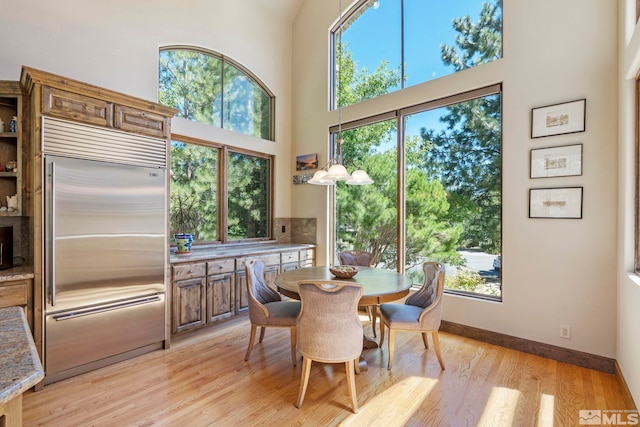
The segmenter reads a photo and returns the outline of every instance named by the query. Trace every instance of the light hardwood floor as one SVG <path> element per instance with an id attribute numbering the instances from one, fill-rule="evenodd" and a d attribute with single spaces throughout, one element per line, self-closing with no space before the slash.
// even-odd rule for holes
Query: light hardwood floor
<path id="1" fill-rule="evenodd" d="M 250 328 L 246 315 L 174 340 L 170 349 L 161 350 L 47 386 L 40 392 L 27 392 L 24 396 L 24 426 L 272 426 L 529 426 L 574 426 L 579 424 L 579 410 L 634 410 L 633 403 L 623 392 L 615 376 L 445 333 L 440 333 L 440 345 L 447 370 L 441 371 L 432 348 L 425 351 L 419 334 L 398 333 L 393 371 L 386 371 L 388 348 L 367 350 L 363 354 L 370 368 L 355 378 L 360 409 L 358 414 L 351 413 L 344 369 L 344 364 L 326 365 L 314 363 L 304 403 L 300 409 L 295 408 L 302 363 L 295 367 L 291 364 L 288 329 L 268 328 L 263 344 L 256 344 L 248 363 L 243 361 Z"/>

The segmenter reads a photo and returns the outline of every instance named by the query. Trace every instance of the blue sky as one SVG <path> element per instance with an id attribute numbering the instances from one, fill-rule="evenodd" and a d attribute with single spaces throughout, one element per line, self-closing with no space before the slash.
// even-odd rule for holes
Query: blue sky
<path id="1" fill-rule="evenodd" d="M 453 72 L 452 68 L 444 65 L 441 59 L 441 44 L 454 45 L 456 33 L 452 26 L 453 19 L 460 16 L 469 15 L 474 22 L 478 19 L 484 0 L 404 0 L 405 13 L 404 17 L 405 41 L 405 72 L 406 76 L 405 87 L 444 76 Z M 389 68 L 398 68 L 400 64 L 400 0 L 378 0 L 378 8 L 371 7 L 351 26 L 342 34 L 342 42 L 348 44 L 358 68 L 366 68 L 370 71 L 375 70 L 383 59 L 389 60 Z M 407 123 L 407 135 L 418 134 L 420 127 L 439 127 L 437 119 L 443 110 L 439 112 L 423 113 Z"/>

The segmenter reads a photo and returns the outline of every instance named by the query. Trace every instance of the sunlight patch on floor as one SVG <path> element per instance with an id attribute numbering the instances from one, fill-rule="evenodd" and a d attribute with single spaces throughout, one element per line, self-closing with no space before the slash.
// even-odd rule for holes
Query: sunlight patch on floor
<path id="1" fill-rule="evenodd" d="M 490 395 L 482 415 L 477 426 L 512 426 L 513 424 L 515 413 L 520 395 L 520 391 L 503 387 L 494 387 Z"/>
<path id="2" fill-rule="evenodd" d="M 351 426 L 363 426 L 382 425 L 386 427 L 404 426 L 413 414 L 420 406 L 429 393 L 438 382 L 438 379 L 419 377 L 409 377 L 385 390 L 366 402 L 365 406 L 361 406 L 357 414 L 352 414 L 339 425 L 344 427 Z"/>
<path id="3" fill-rule="evenodd" d="M 542 394 L 540 398 L 540 410 L 539 408 L 537 427 L 552 427 L 554 420 L 555 399 L 554 395 Z"/>

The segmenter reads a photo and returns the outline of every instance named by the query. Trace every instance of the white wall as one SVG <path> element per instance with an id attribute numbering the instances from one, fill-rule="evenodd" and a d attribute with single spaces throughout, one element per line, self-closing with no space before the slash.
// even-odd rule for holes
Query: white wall
<path id="1" fill-rule="evenodd" d="M 504 0 L 504 54 L 501 60 L 343 109 L 341 114 L 344 121 L 499 82 L 503 84 L 503 303 L 498 303 L 451 296 L 445 297 L 445 320 L 608 357 L 616 356 L 616 314 L 617 94 L 617 7 L 615 2 L 596 0 L 550 0 L 530 1 Z M 336 19 L 338 1 L 306 0 L 294 22 L 293 155 L 321 152 L 321 163 L 327 159 L 328 127 L 337 122 L 337 115 L 328 112 L 328 30 Z M 530 139 L 530 108 L 587 98 L 586 133 Z M 530 187 L 584 186 L 583 220 L 528 219 L 528 191 Z M 529 180 L 530 149 L 571 143 L 584 143 L 583 176 Z M 326 224 L 327 188 L 300 184 L 292 189 L 294 217 L 318 216 L 320 229 Z M 572 326 L 572 338 L 568 340 L 559 337 L 561 323 Z M 326 248 L 327 238 L 322 232 L 318 237 L 322 248 Z"/>
<path id="2" fill-rule="evenodd" d="M 619 49 L 620 57 L 619 80 L 619 133 L 618 210 L 618 241 L 617 250 L 618 256 L 617 269 L 618 275 L 617 288 L 618 292 L 617 307 L 617 344 L 616 353 L 618 362 L 636 403 L 640 403 L 640 279 L 634 272 L 634 250 L 636 232 L 635 225 L 636 169 L 636 126 L 638 113 L 635 98 L 635 77 L 640 71 L 640 29 L 635 23 L 635 0 L 619 0 Z"/>
<path id="3" fill-rule="evenodd" d="M 50 2 L 39 0 L 0 0 L 0 79 L 18 81 L 22 64 L 148 100 L 157 101 L 158 50 L 162 46 L 176 44 L 194 45 L 224 54 L 244 65 L 263 81 L 276 96 L 276 143 L 192 123 L 181 119 L 173 119 L 172 131 L 209 140 L 276 155 L 276 217 L 289 217 L 291 201 L 290 188 L 292 162 L 290 158 L 291 146 L 291 17 L 289 12 L 273 7 L 270 1 L 256 0 L 212 1 L 199 0 L 184 2 L 173 0 L 115 0 L 100 2 L 77 0 L 58 0 Z"/>

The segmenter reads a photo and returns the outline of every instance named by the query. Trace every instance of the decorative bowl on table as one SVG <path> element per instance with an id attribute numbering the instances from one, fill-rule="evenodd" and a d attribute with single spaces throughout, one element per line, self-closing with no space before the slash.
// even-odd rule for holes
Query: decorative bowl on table
<path id="1" fill-rule="evenodd" d="M 349 279 L 355 276 L 358 271 L 357 267 L 353 266 L 348 266 L 334 266 L 329 268 L 330 272 L 336 277 L 340 279 Z"/>

